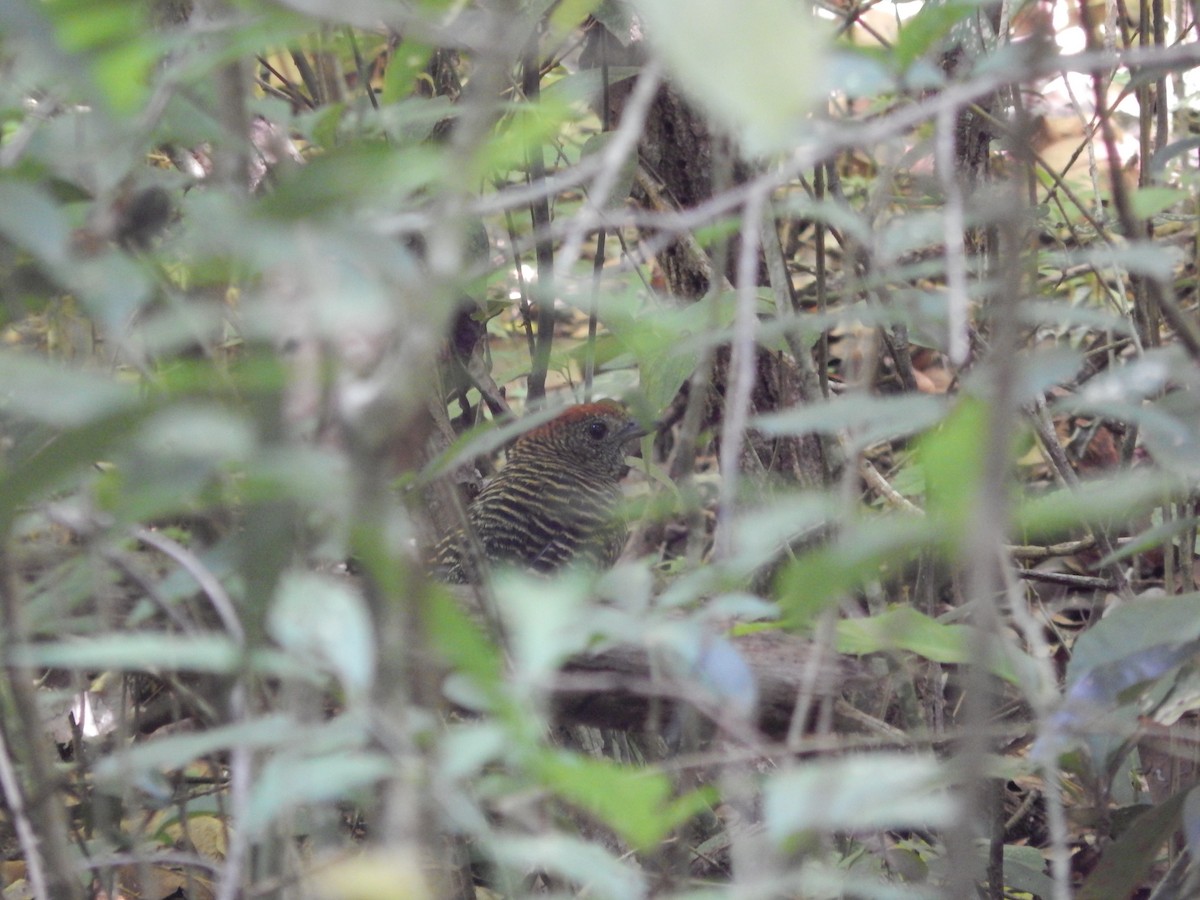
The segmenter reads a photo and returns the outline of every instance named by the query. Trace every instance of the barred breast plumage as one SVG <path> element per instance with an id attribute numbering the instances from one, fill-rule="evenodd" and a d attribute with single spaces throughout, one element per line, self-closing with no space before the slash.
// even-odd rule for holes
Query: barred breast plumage
<path id="1" fill-rule="evenodd" d="M 527 432 L 510 447 L 507 463 L 468 507 L 467 516 L 474 540 L 458 529 L 445 537 L 437 546 L 434 563 L 437 575 L 450 582 L 476 581 L 479 568 L 473 561 L 473 547 L 477 546 L 489 564 L 521 566 L 546 573 L 574 563 L 602 569 L 613 564 L 622 550 L 628 532 L 618 510 L 622 494 L 619 482 L 626 472 L 625 449 L 630 440 L 646 433 L 618 402 L 606 400 L 570 407 L 550 421 Z"/>

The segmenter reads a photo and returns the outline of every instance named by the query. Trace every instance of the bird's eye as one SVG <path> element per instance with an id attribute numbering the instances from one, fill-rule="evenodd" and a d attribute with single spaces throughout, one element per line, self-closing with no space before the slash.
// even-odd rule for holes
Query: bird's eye
<path id="1" fill-rule="evenodd" d="M 608 433 L 608 424 L 602 421 L 594 421 L 589 424 L 588 429 L 589 436 L 595 440 L 602 440 Z"/>

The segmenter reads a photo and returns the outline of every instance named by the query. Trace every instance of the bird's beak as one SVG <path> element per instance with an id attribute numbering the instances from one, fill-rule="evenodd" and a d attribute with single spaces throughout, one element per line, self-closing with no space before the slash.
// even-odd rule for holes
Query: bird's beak
<path id="1" fill-rule="evenodd" d="M 643 437 L 653 432 L 656 428 L 647 429 L 636 421 L 630 419 L 622 428 L 619 434 L 622 441 Z"/>

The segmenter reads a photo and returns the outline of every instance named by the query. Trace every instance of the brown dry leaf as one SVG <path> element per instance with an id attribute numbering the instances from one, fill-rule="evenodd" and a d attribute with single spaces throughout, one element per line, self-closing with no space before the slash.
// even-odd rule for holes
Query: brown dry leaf
<path id="1" fill-rule="evenodd" d="M 920 370 L 914 369 L 913 374 L 918 392 L 930 394 L 942 393 L 938 389 L 933 379 Z"/>
<path id="2" fill-rule="evenodd" d="M 215 816 L 203 815 L 191 818 L 188 822 L 188 834 L 197 852 L 209 859 L 225 859 L 227 846 L 227 830 L 223 821 Z"/>
<path id="3" fill-rule="evenodd" d="M 934 394 L 944 394 L 948 392 L 954 380 L 953 374 L 945 367 L 943 359 L 939 353 L 928 348 L 920 347 L 914 347 L 910 349 L 912 365 L 919 392 Z"/>
<path id="4" fill-rule="evenodd" d="M 26 866 L 23 860 L 10 861 L 0 862 L 0 878 L 5 886 L 10 885 L 18 881 L 23 881 L 26 877 Z"/>
<path id="5" fill-rule="evenodd" d="M 188 817 L 186 834 L 196 851 L 207 858 L 217 860 L 225 859 L 226 852 L 226 827 L 222 819 L 213 815 L 201 814 Z M 149 833 L 160 835 L 170 840 L 178 847 L 183 847 L 185 840 L 184 830 L 174 810 L 162 812 L 151 824 Z"/>
<path id="6" fill-rule="evenodd" d="M 314 872 L 310 883 L 315 887 L 321 897 L 331 900 L 373 900 L 380 897 L 387 897 L 393 900 L 432 900 L 434 893 L 416 854 L 402 850 L 388 852 L 382 850 L 351 857 L 321 868 Z"/>
<path id="7" fill-rule="evenodd" d="M 1085 449 L 1079 464 L 1080 473 L 1090 474 L 1117 468 L 1120 464 L 1120 451 L 1119 442 L 1109 427 L 1101 426 L 1097 430 Z"/>
<path id="8" fill-rule="evenodd" d="M 175 867 L 149 865 L 122 867 L 118 873 L 119 885 L 122 892 L 118 897 L 139 898 L 164 898 L 178 895 L 185 896 L 190 900 L 214 900 L 215 895 L 212 882 L 207 873 L 193 869 L 190 873 Z M 145 875 L 145 881 L 141 880 L 140 875 Z"/>

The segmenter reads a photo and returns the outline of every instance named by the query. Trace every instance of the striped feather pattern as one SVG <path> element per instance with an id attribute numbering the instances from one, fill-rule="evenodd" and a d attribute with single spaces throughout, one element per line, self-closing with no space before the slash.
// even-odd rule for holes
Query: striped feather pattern
<path id="1" fill-rule="evenodd" d="M 515 565 L 546 573 L 576 563 L 600 569 L 613 564 L 623 548 L 628 530 L 617 514 L 622 494 L 619 483 L 625 472 L 624 452 L 630 439 L 644 433 L 620 405 L 610 400 L 570 407 L 553 420 L 526 433 L 510 448 L 507 463 L 466 511 L 473 535 L 469 537 L 459 530 L 447 535 L 436 548 L 434 564 L 439 577 L 452 582 L 477 581 L 476 546 L 489 564 Z"/>

